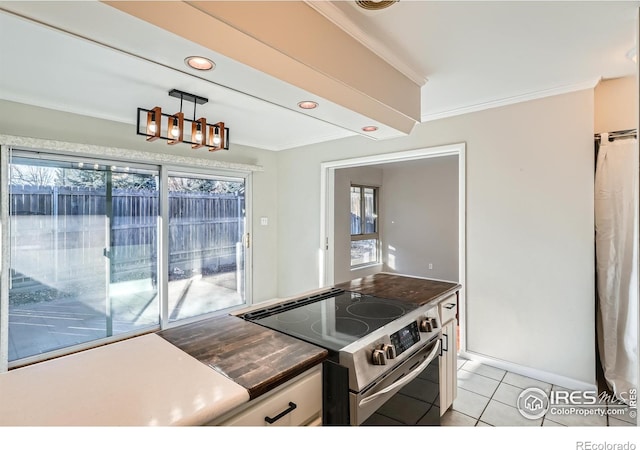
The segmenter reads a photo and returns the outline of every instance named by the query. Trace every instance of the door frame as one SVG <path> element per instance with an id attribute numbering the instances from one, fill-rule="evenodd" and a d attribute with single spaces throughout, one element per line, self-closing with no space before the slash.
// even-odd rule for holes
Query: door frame
<path id="1" fill-rule="evenodd" d="M 367 166 L 389 163 L 434 158 L 454 155 L 458 156 L 458 258 L 459 282 L 462 286 L 459 292 L 459 312 L 460 352 L 466 351 L 465 315 L 466 311 L 465 293 L 466 285 L 466 142 L 461 142 L 447 145 L 422 148 L 398 152 L 388 153 L 321 163 L 320 174 L 321 185 L 320 214 L 319 271 L 318 277 L 319 287 L 330 286 L 334 284 L 334 251 L 333 244 L 335 236 L 334 222 L 335 218 L 334 204 L 335 196 L 335 173 L 336 169 Z"/>

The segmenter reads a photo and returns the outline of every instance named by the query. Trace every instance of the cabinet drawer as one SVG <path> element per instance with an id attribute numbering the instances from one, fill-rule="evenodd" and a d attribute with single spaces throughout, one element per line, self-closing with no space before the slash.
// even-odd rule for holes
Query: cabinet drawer
<path id="1" fill-rule="evenodd" d="M 456 319 L 457 311 L 457 295 L 452 295 L 439 303 L 439 310 L 441 321 L 443 325 L 452 319 Z"/>
<path id="2" fill-rule="evenodd" d="M 321 368 L 319 367 L 304 374 L 270 394 L 264 394 L 268 397 L 256 399 L 248 403 L 242 411 L 219 424 L 225 426 L 294 426 L 305 425 L 321 417 L 322 389 Z"/>

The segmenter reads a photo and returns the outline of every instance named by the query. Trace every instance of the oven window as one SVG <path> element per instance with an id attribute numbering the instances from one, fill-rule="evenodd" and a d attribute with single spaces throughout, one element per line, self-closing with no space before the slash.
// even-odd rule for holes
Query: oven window
<path id="1" fill-rule="evenodd" d="M 351 185 L 350 190 L 351 244 L 351 267 L 355 268 L 380 262 L 378 226 L 379 219 L 378 214 L 378 207 L 379 187 Z"/>

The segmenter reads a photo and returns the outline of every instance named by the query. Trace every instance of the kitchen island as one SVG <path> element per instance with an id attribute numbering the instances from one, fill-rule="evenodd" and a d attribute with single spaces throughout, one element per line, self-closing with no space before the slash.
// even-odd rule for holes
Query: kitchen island
<path id="1" fill-rule="evenodd" d="M 239 411 L 246 413 L 248 407 L 284 391 L 309 394 L 319 391 L 319 369 L 328 352 L 324 349 L 246 321 L 234 315 L 226 315 L 207 319 L 42 362 L 0 374 L 0 426 L 148 426 L 226 424 L 221 419 L 232 417 Z M 460 288 L 459 284 L 388 274 L 377 274 L 337 285 L 337 288 L 422 304 L 437 303 L 452 296 Z M 282 299 L 253 306 L 260 307 L 289 300 Z"/>

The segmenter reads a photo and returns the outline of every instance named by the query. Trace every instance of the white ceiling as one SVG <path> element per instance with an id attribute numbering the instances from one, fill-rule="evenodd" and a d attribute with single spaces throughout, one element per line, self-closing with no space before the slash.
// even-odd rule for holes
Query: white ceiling
<path id="1" fill-rule="evenodd" d="M 386 47 L 389 54 L 396 56 L 428 80 L 422 90 L 422 121 L 432 119 L 593 85 L 601 78 L 613 78 L 635 74 L 635 65 L 626 55 L 635 45 L 636 19 L 640 2 L 634 1 L 551 1 L 547 2 L 501 1 L 449 1 L 431 2 L 404 0 L 384 10 L 371 13 L 355 7 L 353 2 L 330 2 L 366 33 L 373 36 Z"/>
<path id="2" fill-rule="evenodd" d="M 176 112 L 180 101 L 166 94 L 174 88 L 210 98 L 208 104 L 198 107 L 197 116 L 206 116 L 209 122 L 223 121 L 231 130 L 231 149 L 236 144 L 279 150 L 356 135 L 369 118 L 298 88 L 126 14 L 100 2 L 90 1 L 0 2 L 0 58 L 0 98 L 80 114 L 135 124 L 137 107 L 161 106 L 164 111 Z M 640 1 L 535 2 L 438 2 L 402 0 L 384 11 L 368 12 L 355 7 L 353 2 L 309 2 L 310 5 L 418 83 L 424 83 L 421 92 L 421 116 L 424 121 L 594 86 L 599 79 L 633 75 L 636 67 L 626 54 L 635 47 L 636 17 Z M 184 57 L 196 54 L 210 57 L 218 65 L 213 72 L 195 73 L 183 64 Z M 316 99 L 322 107 L 307 114 L 296 108 L 296 103 L 305 99 Z M 394 130 L 381 129 L 378 138 L 396 138 Z M 185 116 L 191 118 L 193 104 L 186 103 Z"/>

